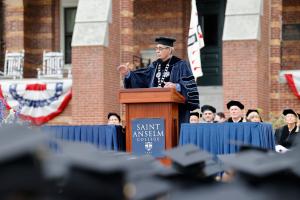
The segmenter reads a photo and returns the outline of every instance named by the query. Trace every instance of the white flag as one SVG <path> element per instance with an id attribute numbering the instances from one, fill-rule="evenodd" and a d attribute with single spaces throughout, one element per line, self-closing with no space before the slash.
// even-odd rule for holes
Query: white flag
<path id="1" fill-rule="evenodd" d="M 189 31 L 188 44 L 188 54 L 189 60 L 193 74 L 195 78 L 199 77 L 203 75 L 202 70 L 201 64 L 200 49 L 204 46 L 204 42 L 202 33 L 201 28 L 198 22 L 198 15 L 195 0 L 192 0 L 192 7 L 190 23 Z"/>

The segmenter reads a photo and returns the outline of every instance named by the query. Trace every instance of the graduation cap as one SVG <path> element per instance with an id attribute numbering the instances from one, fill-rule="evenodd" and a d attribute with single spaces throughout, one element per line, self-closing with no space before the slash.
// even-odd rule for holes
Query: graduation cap
<path id="1" fill-rule="evenodd" d="M 182 146 L 181 146 L 168 150 L 163 153 L 165 155 L 171 159 L 174 167 L 181 173 L 194 176 L 204 177 L 208 177 L 214 175 L 219 172 L 223 170 L 222 168 L 221 170 L 219 163 L 215 162 L 212 155 L 209 153 L 205 151 L 200 150 L 197 146 L 190 144 Z"/>
<path id="2" fill-rule="evenodd" d="M 247 118 L 249 114 L 253 112 L 256 112 L 258 115 L 259 113 L 257 109 L 248 109 L 247 114 L 246 112 L 246 116 Z"/>
<path id="3" fill-rule="evenodd" d="M 236 106 L 240 108 L 242 111 L 244 109 L 244 105 L 240 102 L 238 101 L 232 100 L 228 102 L 227 105 L 227 109 L 230 109 L 231 106 Z"/>
<path id="4" fill-rule="evenodd" d="M 212 113 L 216 113 L 216 108 L 212 107 L 214 106 L 207 105 L 203 105 L 201 108 L 201 112 L 203 113 L 207 110 L 211 111 Z"/>
<path id="5" fill-rule="evenodd" d="M 278 173 L 289 170 L 292 166 L 299 162 L 299 159 L 295 159 L 291 156 L 285 156 L 288 154 L 278 154 L 274 152 L 273 153 L 269 152 L 267 153 L 262 151 L 252 150 L 247 150 L 249 151 L 244 151 L 230 158 L 225 159 L 224 162 L 228 165 L 232 167 L 236 170 L 249 175 L 259 178 L 266 177 Z"/>
<path id="6" fill-rule="evenodd" d="M 161 36 L 156 38 L 155 37 L 155 42 L 159 44 L 165 45 L 171 47 L 173 47 L 173 43 L 177 40 L 174 38 Z"/>
<path id="7" fill-rule="evenodd" d="M 0 197 L 1 200 L 4 194 L 25 193 L 38 194 L 42 190 L 45 184 L 42 167 L 42 158 L 46 155 L 46 151 L 45 144 L 47 140 L 47 136 L 39 131 L 37 128 L 29 128 L 24 126 L 18 125 L 2 125 L 0 129 Z"/>
<path id="8" fill-rule="evenodd" d="M 120 122 L 121 120 L 120 116 L 116 113 L 110 112 L 107 117 L 108 120 L 111 116 L 116 116 Z"/>
<path id="9" fill-rule="evenodd" d="M 282 114 L 285 116 L 288 114 L 292 114 L 295 115 L 298 119 L 299 116 L 298 115 L 294 110 L 290 109 L 284 109 Z"/>
<path id="10" fill-rule="evenodd" d="M 68 166 L 68 172 L 64 179 L 64 183 L 61 189 L 64 191 L 65 196 L 71 199 L 130 199 L 154 199 L 165 195 L 169 190 L 168 184 L 164 183 L 153 176 L 155 169 L 152 164 L 157 161 L 153 157 L 149 156 L 137 157 L 128 153 L 120 152 L 98 150 L 91 146 L 78 146 L 81 144 L 64 144 L 63 151 L 61 156 L 66 162 L 66 166 Z"/>
<path id="11" fill-rule="evenodd" d="M 199 118 L 200 118 L 200 114 L 197 112 L 192 112 L 191 111 L 190 116 L 195 116 Z"/>

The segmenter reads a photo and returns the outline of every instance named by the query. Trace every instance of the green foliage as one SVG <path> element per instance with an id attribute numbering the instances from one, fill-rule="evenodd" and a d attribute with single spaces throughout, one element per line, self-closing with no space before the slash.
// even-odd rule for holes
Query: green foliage
<path id="1" fill-rule="evenodd" d="M 278 116 L 274 114 L 271 112 L 269 115 L 269 119 L 268 123 L 269 121 L 272 125 L 274 130 L 275 129 L 276 129 L 284 125 L 285 125 L 285 121 L 283 116 L 282 115 Z"/>

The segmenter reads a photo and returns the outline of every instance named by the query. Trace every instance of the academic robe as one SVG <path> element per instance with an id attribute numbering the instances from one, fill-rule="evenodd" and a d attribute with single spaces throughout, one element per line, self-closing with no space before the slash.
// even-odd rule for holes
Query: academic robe
<path id="1" fill-rule="evenodd" d="M 226 122 L 230 122 L 234 123 L 231 117 L 229 118 L 228 119 Z M 242 118 L 237 122 L 235 123 L 242 122 L 243 122 L 243 118 Z"/>
<path id="2" fill-rule="evenodd" d="M 279 145 L 281 145 L 287 148 L 291 148 L 294 144 L 296 137 L 300 137 L 300 133 L 297 126 L 290 132 L 289 133 L 288 126 L 286 125 L 275 130 L 275 143 Z"/>
<path id="3" fill-rule="evenodd" d="M 167 82 L 178 83 L 182 87 L 180 92 L 185 98 L 185 104 L 179 104 L 179 123 L 188 123 L 189 121 L 190 111 L 199 108 L 199 96 L 195 79 L 190 68 L 190 65 L 185 61 L 177 57 L 173 56 L 172 55 L 171 59 L 163 63 L 158 60 L 151 63 L 148 67 L 136 70 L 137 71 L 131 71 L 129 77 L 124 78 L 124 88 L 146 88 L 157 87 L 157 79 L 156 74 L 158 69 L 157 68 L 159 64 L 165 67 L 166 63 L 169 63 L 170 67 L 169 66 L 170 76 L 164 80 Z M 161 69 L 163 73 L 164 68 Z"/>

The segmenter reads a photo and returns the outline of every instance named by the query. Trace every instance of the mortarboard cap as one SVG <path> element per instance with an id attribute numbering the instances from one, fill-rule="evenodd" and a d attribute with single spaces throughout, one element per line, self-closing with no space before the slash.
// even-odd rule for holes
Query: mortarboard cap
<path id="1" fill-rule="evenodd" d="M 66 161 L 69 171 L 62 188 L 66 197 L 73 199 L 133 199 L 154 199 L 165 196 L 169 190 L 169 185 L 153 176 L 156 170 L 154 164 L 156 161 L 152 156 L 145 156 L 137 157 L 127 153 L 110 151 L 101 151 L 91 147 L 95 146 L 82 146 L 78 148 L 80 144 L 63 144 L 62 158 Z"/>
<path id="2" fill-rule="evenodd" d="M 200 118 L 200 114 L 197 112 L 192 112 L 191 111 L 190 116 L 198 116 L 196 117 Z"/>
<path id="3" fill-rule="evenodd" d="M 298 115 L 294 110 L 290 109 L 284 109 L 282 114 L 285 116 L 288 114 L 292 114 L 295 115 L 298 119 Z"/>
<path id="4" fill-rule="evenodd" d="M 280 154 L 268 152 L 268 153 L 262 151 L 252 150 L 248 150 L 235 155 L 234 157 L 229 158 L 223 161 L 226 163 L 226 164 L 243 173 L 258 177 L 265 177 L 269 176 L 273 174 L 279 173 L 287 170 L 297 163 L 298 161 L 288 156 Z"/>
<path id="5" fill-rule="evenodd" d="M 2 180 L 0 183 L 0 199 L 3 199 L 2 196 L 8 193 L 17 193 L 28 192 L 33 194 L 38 192 L 42 190 L 45 182 L 43 175 L 42 164 L 42 160 L 46 155 L 46 149 L 44 145 L 48 137 L 44 134 L 40 132 L 38 128 L 29 128 L 25 126 L 12 124 L 6 125 L 3 124 L 0 129 L 0 179 Z"/>
<path id="6" fill-rule="evenodd" d="M 246 114 L 246 116 L 247 118 L 249 114 L 253 112 L 255 112 L 259 114 L 258 110 L 256 109 L 249 109 Z"/>
<path id="7" fill-rule="evenodd" d="M 228 102 L 227 105 L 227 109 L 230 109 L 231 106 L 236 106 L 243 110 L 244 109 L 244 105 L 240 102 L 238 101 L 232 100 Z"/>
<path id="8" fill-rule="evenodd" d="M 165 155 L 171 159 L 174 167 L 180 172 L 184 174 L 189 174 L 194 176 L 194 175 L 202 177 L 209 177 L 216 174 L 217 173 L 223 171 L 223 169 L 221 169 L 220 164 L 214 161 L 212 155 L 205 151 L 200 150 L 197 146 L 190 144 L 178 147 L 165 151 L 164 154 Z"/>
<path id="9" fill-rule="evenodd" d="M 206 111 L 206 110 L 210 110 L 211 112 L 216 113 L 216 108 L 212 107 L 214 106 L 207 105 L 203 105 L 201 108 L 201 111 L 202 113 Z"/>
<path id="10" fill-rule="evenodd" d="M 107 117 L 108 120 L 111 116 L 116 116 L 120 122 L 121 120 L 120 116 L 116 113 L 110 112 Z"/>
<path id="11" fill-rule="evenodd" d="M 208 159 L 210 159 L 212 156 L 208 153 L 204 151 L 200 151 L 198 147 L 194 145 L 190 144 L 188 145 L 186 145 L 171 149 L 164 152 L 165 153 L 163 154 L 172 159 L 173 162 L 176 163 L 181 166 L 185 167 L 202 164 Z"/>
<path id="12" fill-rule="evenodd" d="M 155 38 L 155 42 L 158 42 L 156 43 L 164 45 L 168 46 L 173 47 L 173 43 L 177 40 L 175 38 L 165 37 L 162 36 Z"/>

